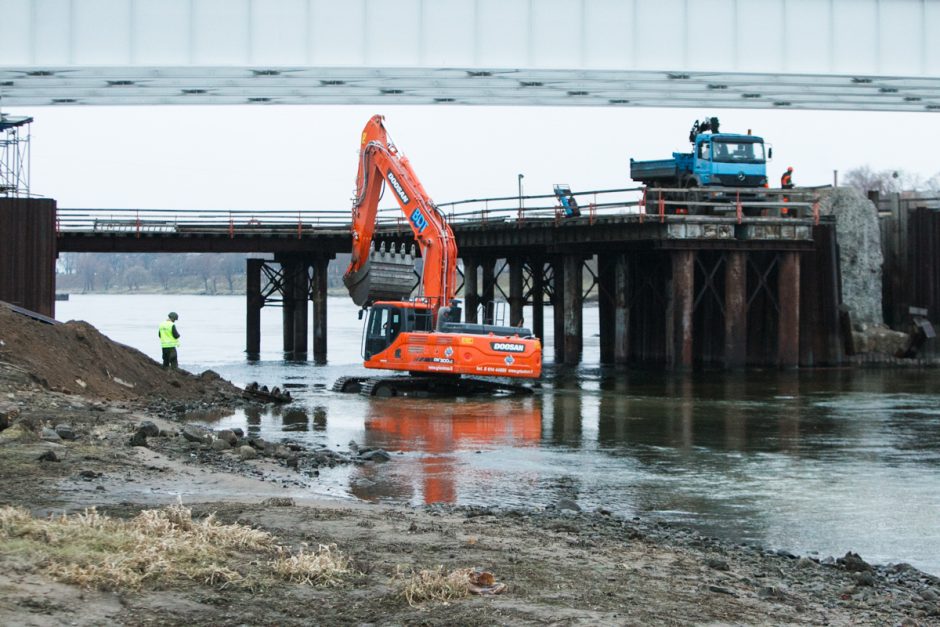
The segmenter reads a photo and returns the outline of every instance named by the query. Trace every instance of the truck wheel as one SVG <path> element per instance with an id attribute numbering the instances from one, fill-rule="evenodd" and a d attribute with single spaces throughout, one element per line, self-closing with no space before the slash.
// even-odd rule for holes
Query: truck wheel
<path id="1" fill-rule="evenodd" d="M 690 204 L 688 206 L 688 215 L 711 215 L 711 207 L 704 206 L 696 204 L 705 201 L 705 194 L 699 191 L 693 191 L 691 187 L 687 193 L 687 200 Z"/>

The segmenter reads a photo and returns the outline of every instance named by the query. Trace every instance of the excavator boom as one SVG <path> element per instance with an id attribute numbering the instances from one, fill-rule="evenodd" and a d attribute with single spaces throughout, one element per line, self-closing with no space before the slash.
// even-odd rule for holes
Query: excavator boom
<path id="1" fill-rule="evenodd" d="M 369 119 L 362 133 L 356 192 L 352 212 L 353 249 L 351 262 L 344 276 L 344 281 L 355 303 L 360 306 L 367 306 L 378 300 L 408 298 L 414 286 L 414 255 L 402 249 L 373 249 L 378 205 L 383 189 L 383 182 L 387 184 L 406 217 L 424 261 L 423 288 L 421 296 L 439 307 L 446 306 L 454 297 L 457 285 L 457 251 L 453 233 L 442 214 L 427 194 L 406 157 L 399 152 L 389 137 L 380 114 Z"/>

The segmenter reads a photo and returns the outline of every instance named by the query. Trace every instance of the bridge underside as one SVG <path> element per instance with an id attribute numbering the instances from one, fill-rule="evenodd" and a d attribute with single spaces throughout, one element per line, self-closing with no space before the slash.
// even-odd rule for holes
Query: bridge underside
<path id="1" fill-rule="evenodd" d="M 398 104 L 670 106 L 926 111 L 940 108 L 940 2 L 929 0 L 656 0 L 398 0 L 394 2 L 313 0 L 1 0 L 0 91 L 4 106 L 162 104 Z"/>
<path id="2" fill-rule="evenodd" d="M 927 111 L 940 110 L 940 77 L 872 76 L 675 71 L 637 71 L 562 69 L 351 67 L 111 67 L 34 66 L 27 69 L 0 67 L 0 91 L 5 106 L 62 105 L 123 105 L 366 104 L 418 105 L 425 104 L 666 107 L 776 108 L 781 109 Z"/>

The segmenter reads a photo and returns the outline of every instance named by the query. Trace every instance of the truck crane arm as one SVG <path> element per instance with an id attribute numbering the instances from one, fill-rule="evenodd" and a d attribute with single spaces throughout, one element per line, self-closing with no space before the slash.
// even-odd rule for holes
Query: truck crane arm
<path id="1" fill-rule="evenodd" d="M 385 116 L 375 115 L 369 121 L 362 132 L 355 198 L 352 209 L 352 260 L 344 276 L 344 282 L 354 302 L 361 307 L 381 299 L 403 300 L 409 297 L 414 281 L 413 258 L 406 254 L 373 249 L 378 205 L 386 182 L 406 217 L 424 261 L 422 282 L 423 294 L 435 310 L 448 305 L 455 297 L 457 285 L 457 250 L 454 236 L 442 213 L 429 197 L 405 156 L 401 154 L 390 139 L 383 123 Z"/>

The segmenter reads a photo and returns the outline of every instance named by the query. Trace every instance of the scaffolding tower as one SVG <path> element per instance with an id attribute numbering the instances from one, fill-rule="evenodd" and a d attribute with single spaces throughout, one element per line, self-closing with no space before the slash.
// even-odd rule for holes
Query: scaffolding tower
<path id="1" fill-rule="evenodd" d="M 13 197 L 30 197 L 30 152 L 31 124 L 34 118 L 23 116 L 10 116 L 0 111 L 0 196 Z"/>

